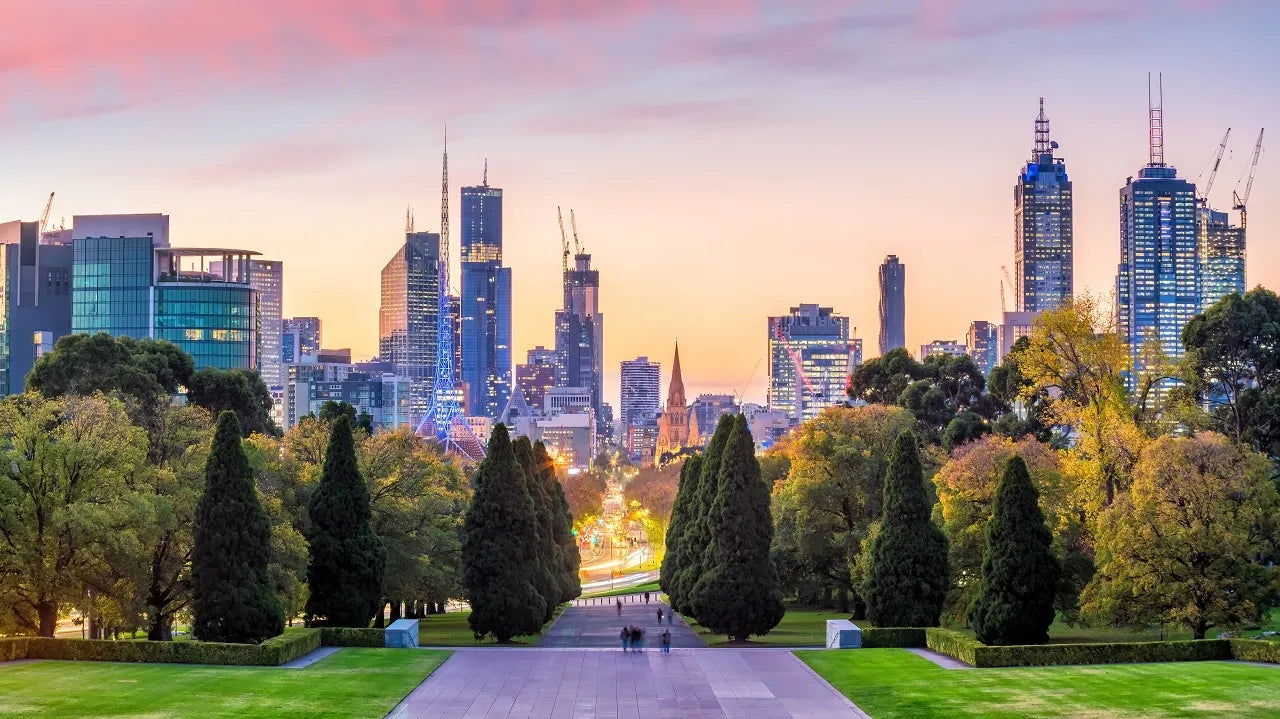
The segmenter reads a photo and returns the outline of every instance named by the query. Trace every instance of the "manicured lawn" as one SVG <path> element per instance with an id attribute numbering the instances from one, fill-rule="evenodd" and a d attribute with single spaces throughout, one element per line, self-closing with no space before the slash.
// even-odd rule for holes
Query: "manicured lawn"
<path id="1" fill-rule="evenodd" d="M 1164 629 L 1138 630 L 1105 626 L 1099 627 L 1072 627 L 1062 622 L 1060 618 L 1050 627 L 1049 634 L 1051 643 L 1082 643 L 1131 642 L 1193 639 L 1191 631 L 1178 627 L 1168 627 Z M 1235 636 L 1255 637 L 1262 631 L 1280 631 L 1280 608 L 1272 608 L 1267 619 L 1258 628 L 1232 631 Z M 970 636 L 974 636 L 972 630 L 957 626 L 951 628 Z M 1207 634 L 1207 638 L 1214 638 L 1223 630 L 1211 628 Z"/>
<path id="2" fill-rule="evenodd" d="M 747 644 L 731 644 L 726 636 L 713 634 L 708 630 L 698 625 L 689 618 L 685 618 L 709 646 L 726 646 L 739 647 L 757 644 L 775 646 L 800 647 L 812 646 L 821 647 L 825 645 L 826 631 L 826 621 L 830 619 L 848 619 L 849 614 L 826 609 L 788 608 L 780 624 L 764 636 L 752 637 Z"/>
<path id="3" fill-rule="evenodd" d="M 592 598 L 607 597 L 641 593 L 646 591 L 653 592 L 658 592 L 660 589 L 657 581 L 629 587 L 586 594 L 583 594 L 581 598 Z"/>
<path id="4" fill-rule="evenodd" d="M 1262 667 L 1230 662 L 1187 662 L 1175 663 L 946 670 L 903 649 L 860 649 L 836 651 L 800 651 L 795 654 L 875 719 L 919 719 L 963 717 L 1018 719 L 1029 717 L 1123 717 L 1127 719 L 1167 717 L 1280 717 L 1280 667 Z"/>
<path id="5" fill-rule="evenodd" d="M 490 638 L 479 642 L 475 640 L 468 623 L 469 611 L 458 611 L 419 618 L 419 642 L 421 646 L 442 647 L 458 647 L 497 646 L 497 642 Z M 519 637 L 506 646 L 535 646 L 542 636 L 538 635 Z M 543 632 L 553 624 L 566 607 L 562 606 L 556 610 L 555 617 L 543 627 Z"/>
<path id="6" fill-rule="evenodd" d="M 383 717 L 450 655 L 447 651 L 346 648 L 304 669 L 45 661 L 0 666 L 0 716 L 109 717 L 113 716 L 192 717 L 196 718 L 260 716 L 303 717 Z"/>

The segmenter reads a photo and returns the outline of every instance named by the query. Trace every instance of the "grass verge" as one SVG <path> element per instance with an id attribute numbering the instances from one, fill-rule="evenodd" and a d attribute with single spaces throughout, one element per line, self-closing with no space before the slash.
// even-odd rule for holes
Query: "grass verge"
<path id="1" fill-rule="evenodd" d="M 286 716 L 294 718 L 384 716 L 451 654 L 446 651 L 365 649 L 344 649 L 304 669 L 44 661 L 13 664 L 0 668 L 0 716 L 114 717 L 133 716 L 209 718 L 255 716 Z"/>
<path id="2" fill-rule="evenodd" d="M 468 623 L 469 611 L 458 611 L 419 618 L 419 642 L 420 646 L 441 647 L 459 647 L 500 646 L 492 637 L 479 641 L 475 640 Z M 567 605 L 558 607 L 552 619 L 542 627 L 542 631 L 535 635 L 517 637 L 504 646 L 536 646 L 547 629 L 556 621 Z"/>
<path id="3" fill-rule="evenodd" d="M 1280 717 L 1280 696 L 1274 690 L 1280 680 L 1280 669 L 1229 662 L 1181 662 L 1175 663 L 946 670 L 903 649 L 860 649 L 856 650 L 795 652 L 800 658 L 875 719 L 990 718 L 995 719 L 1077 717 L 1199 717 L 1222 716 Z"/>
<path id="4" fill-rule="evenodd" d="M 582 595 L 580 598 L 593 598 L 608 597 L 642 593 L 646 591 L 657 593 L 661 590 L 657 581 L 649 583 L 628 587 L 587 594 Z"/>
<path id="5" fill-rule="evenodd" d="M 827 609 L 788 608 L 781 622 L 766 635 L 753 637 L 746 643 L 733 643 L 724 635 L 718 635 L 699 625 L 690 618 L 684 617 L 708 646 L 736 647 L 753 646 L 821 647 L 825 646 L 826 634 L 826 621 L 832 619 L 848 619 L 849 614 Z"/>

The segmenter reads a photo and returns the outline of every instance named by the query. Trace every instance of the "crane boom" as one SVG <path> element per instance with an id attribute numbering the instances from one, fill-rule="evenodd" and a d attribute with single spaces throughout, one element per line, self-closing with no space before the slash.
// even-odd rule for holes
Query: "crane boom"
<path id="1" fill-rule="evenodd" d="M 1252 189 L 1256 168 L 1260 155 L 1265 128 L 1261 128 L 1252 156 L 1249 168 L 1245 190 L 1243 195 L 1233 192 L 1233 209 L 1240 211 L 1241 215 L 1241 228 L 1245 228 L 1247 224 L 1247 212 L 1246 205 Z"/>
<path id="2" fill-rule="evenodd" d="M 1201 197 L 1202 203 L 1206 204 L 1220 166 L 1221 161 L 1228 143 L 1228 139 L 1231 131 L 1231 127 L 1228 127 L 1219 145 L 1214 157 L 1207 181 L 1202 192 Z"/>
<path id="3" fill-rule="evenodd" d="M 572 233 L 574 238 L 574 248 L 575 254 L 579 254 L 582 252 L 576 225 L 576 217 L 573 209 L 571 208 L 570 212 Z"/>
<path id="4" fill-rule="evenodd" d="M 560 232 L 562 239 L 562 271 L 568 273 L 568 259 L 570 254 L 568 241 L 566 236 L 561 209 L 558 205 L 557 212 Z"/>
<path id="5" fill-rule="evenodd" d="M 54 198 L 55 192 L 51 192 L 41 215 L 38 227 L 37 237 L 42 237 L 47 230 L 48 220 L 51 210 L 52 203 Z"/>

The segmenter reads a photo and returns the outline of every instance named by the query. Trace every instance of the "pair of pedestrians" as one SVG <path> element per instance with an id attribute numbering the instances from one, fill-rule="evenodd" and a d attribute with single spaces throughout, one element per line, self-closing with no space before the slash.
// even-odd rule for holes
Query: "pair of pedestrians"
<path id="1" fill-rule="evenodd" d="M 624 653 L 630 649 L 633 651 L 643 652 L 643 648 L 644 632 L 643 628 L 635 626 L 624 626 L 620 633 L 620 637 Z M 663 654 L 669 654 L 670 650 L 671 638 L 670 630 L 664 630 L 661 636 L 661 650 Z"/>

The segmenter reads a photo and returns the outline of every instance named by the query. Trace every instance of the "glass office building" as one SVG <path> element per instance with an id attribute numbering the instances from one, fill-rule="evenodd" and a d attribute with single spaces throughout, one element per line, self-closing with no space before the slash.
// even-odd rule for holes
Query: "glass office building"
<path id="1" fill-rule="evenodd" d="M 1230 225 L 1227 213 L 1213 210 L 1202 206 L 1199 215 L 1201 283 L 1201 302 L 1202 312 L 1232 292 L 1243 294 L 1246 289 L 1245 262 L 1246 255 L 1245 227 Z"/>
<path id="2" fill-rule="evenodd" d="M 768 410 L 785 413 L 792 425 L 817 417 L 826 408 L 844 404 L 850 372 L 850 318 L 834 313 L 832 308 L 809 304 L 791 307 L 789 315 L 768 317 Z"/>
<path id="3" fill-rule="evenodd" d="M 1014 192 L 1015 202 L 1015 286 L 1016 310 L 1030 312 L 1050 310 L 1071 302 L 1073 294 L 1073 212 L 1072 189 L 1063 158 L 1053 156 L 1058 144 L 1050 140 L 1050 126 L 1041 97 L 1040 113 L 1035 122 L 1035 143 L 1031 159 L 1021 170 Z"/>
<path id="4" fill-rule="evenodd" d="M 512 382 L 512 269 L 502 266 L 502 214 L 503 190 L 484 185 L 462 187 L 461 268 L 460 325 L 461 333 L 460 377 L 467 387 L 465 413 L 497 420 L 506 406 Z"/>

